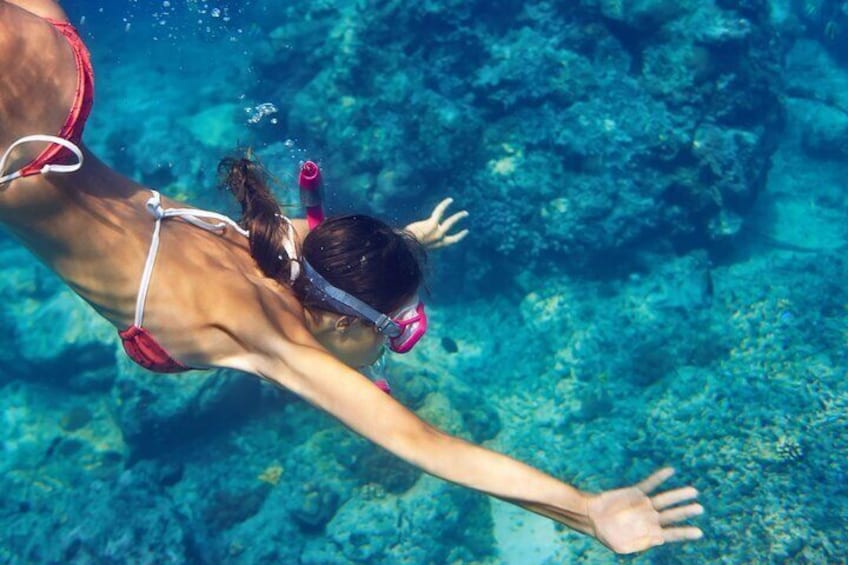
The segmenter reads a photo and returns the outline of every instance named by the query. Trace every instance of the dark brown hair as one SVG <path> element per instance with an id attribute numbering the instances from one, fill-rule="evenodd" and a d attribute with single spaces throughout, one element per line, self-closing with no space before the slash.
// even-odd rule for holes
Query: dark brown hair
<path id="1" fill-rule="evenodd" d="M 223 186 L 231 191 L 241 205 L 242 215 L 239 224 L 249 231 L 249 243 L 251 255 L 265 275 L 279 281 L 288 280 L 291 266 L 291 259 L 282 247 L 287 231 L 281 207 L 268 188 L 268 174 L 261 164 L 248 158 L 226 158 L 219 163 L 218 172 Z"/>
<path id="2" fill-rule="evenodd" d="M 424 256 L 420 245 L 412 236 L 396 231 L 378 219 L 365 215 L 346 215 L 327 219 L 310 232 L 303 241 L 302 254 L 312 267 L 333 285 L 358 298 L 382 313 L 390 313 L 399 307 L 418 290 L 423 278 L 421 266 Z M 307 283 L 303 277 L 294 282 L 295 291 L 307 308 L 320 306 L 311 302 L 304 288 Z"/>
<path id="3" fill-rule="evenodd" d="M 396 231 L 382 221 L 366 215 L 355 214 L 328 218 L 309 233 L 302 243 L 301 254 L 315 270 L 335 286 L 356 297 L 385 314 L 395 310 L 417 291 L 423 280 L 422 265 L 426 259 L 422 246 L 411 235 Z M 287 232 L 281 207 L 268 188 L 268 174 L 260 164 L 248 158 L 228 158 L 221 162 L 218 169 L 222 184 L 232 192 L 242 207 L 241 225 L 250 232 L 250 252 L 264 274 L 284 284 L 289 284 L 293 258 L 289 257 L 282 245 Z M 322 303 L 310 297 L 306 287 L 309 283 L 301 276 L 291 286 L 306 309 L 327 309 Z"/>

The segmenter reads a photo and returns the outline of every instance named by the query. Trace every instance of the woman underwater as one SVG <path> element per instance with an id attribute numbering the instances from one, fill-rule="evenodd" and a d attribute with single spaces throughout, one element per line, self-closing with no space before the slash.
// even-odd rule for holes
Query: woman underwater
<path id="1" fill-rule="evenodd" d="M 398 352 L 412 347 L 426 326 L 417 293 L 422 278 L 415 246 L 436 247 L 456 242 L 463 234 L 445 235 L 460 213 L 442 222 L 443 204 L 429 220 L 411 226 L 418 243 L 363 215 L 326 220 L 307 233 L 304 223 L 283 218 L 257 167 L 245 159 L 226 163 L 227 183 L 243 207 L 242 224 L 167 199 L 108 168 L 81 144 L 82 130 L 93 100 L 93 78 L 86 49 L 54 0 L 0 0 L 0 67 L 5 70 L 0 99 L 0 222 L 108 321 L 117 327 L 130 357 L 153 370 L 165 372 L 222 367 L 246 372 L 291 390 L 377 444 L 434 476 L 510 501 L 594 537 L 616 552 L 631 553 L 665 543 L 699 539 L 702 530 L 678 523 L 704 512 L 691 486 L 652 494 L 674 471 L 664 468 L 636 485 L 597 494 L 585 493 L 518 461 L 445 434 L 419 419 L 355 370 L 376 361 L 385 344 Z"/>

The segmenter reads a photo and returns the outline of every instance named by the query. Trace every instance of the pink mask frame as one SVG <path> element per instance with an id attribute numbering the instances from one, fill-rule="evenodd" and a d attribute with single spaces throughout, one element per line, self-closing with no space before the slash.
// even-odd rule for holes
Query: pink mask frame
<path id="1" fill-rule="evenodd" d="M 398 336 L 389 338 L 389 347 L 393 352 L 400 353 L 406 353 L 412 349 L 425 334 L 427 330 L 428 322 L 423 303 L 419 300 L 417 294 L 409 305 L 405 306 L 399 310 L 396 316 L 391 320 L 395 325 L 399 327 L 401 332 Z"/>

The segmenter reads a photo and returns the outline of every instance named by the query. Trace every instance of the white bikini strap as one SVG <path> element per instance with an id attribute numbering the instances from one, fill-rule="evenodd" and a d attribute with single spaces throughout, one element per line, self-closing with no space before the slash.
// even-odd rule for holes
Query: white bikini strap
<path id="1" fill-rule="evenodd" d="M 142 327 L 145 302 L 153 269 L 158 252 L 160 238 L 159 237 L 162 216 L 161 211 L 160 195 L 158 191 L 152 190 L 152 196 L 148 200 L 146 204 L 147 209 L 154 215 L 155 223 L 152 237 L 139 286 L 137 297 L 134 320 L 134 326 L 138 327 Z"/>
<path id="2" fill-rule="evenodd" d="M 11 153 L 16 147 L 25 143 L 38 142 L 42 142 L 58 144 L 72 152 L 77 158 L 79 162 L 68 165 L 54 164 L 44 164 L 39 171 L 40 174 L 57 173 L 69 173 L 74 172 L 80 169 L 84 160 L 82 150 L 74 143 L 66 139 L 56 136 L 39 134 L 26 136 L 20 138 L 10 145 L 0 159 L 0 174 L 5 169 L 6 163 Z M 21 177 L 23 168 L 15 172 L 0 176 L 0 186 Z"/>
<path id="3" fill-rule="evenodd" d="M 174 208 L 164 209 L 161 204 L 159 193 L 155 191 L 151 191 L 155 194 L 147 202 L 147 209 L 156 220 L 178 217 L 200 228 L 210 232 L 221 233 L 228 226 L 244 237 L 249 237 L 249 232 L 241 227 L 233 220 L 225 215 L 214 212 L 191 208 Z M 213 223 L 205 221 L 200 218 L 208 218 L 219 221 L 217 223 Z"/>
<path id="4" fill-rule="evenodd" d="M 298 277 L 300 273 L 300 263 L 298 259 L 297 249 L 295 244 L 296 236 L 293 224 L 288 218 L 284 218 L 287 225 L 286 236 L 283 241 L 283 247 L 290 261 L 289 265 L 290 271 L 290 283 L 293 283 Z"/>
<path id="5" fill-rule="evenodd" d="M 210 232 L 221 233 L 226 227 L 230 227 L 244 237 L 249 237 L 249 232 L 245 230 L 230 218 L 222 214 L 193 208 L 176 208 L 164 209 L 161 203 L 161 197 L 158 191 L 151 190 L 152 196 L 146 201 L 146 208 L 155 219 L 155 223 L 152 238 L 138 290 L 134 321 L 135 326 L 142 327 L 144 310 L 150 282 L 159 247 L 161 223 L 163 219 L 178 217 L 190 223 L 195 226 Z M 287 236 L 284 242 L 284 248 L 289 257 L 296 258 L 296 249 L 294 243 L 294 230 L 290 221 L 286 219 L 288 227 Z M 291 271 L 292 281 L 297 278 L 299 271 L 299 265 L 294 259 L 291 264 Z M 211 218 L 219 222 L 211 223 L 200 218 Z"/>
<path id="6" fill-rule="evenodd" d="M 144 310 L 150 282 L 158 251 L 160 240 L 160 232 L 162 219 L 174 217 L 179 217 L 195 226 L 210 232 L 221 233 L 228 226 L 246 238 L 250 234 L 231 219 L 221 214 L 193 208 L 180 208 L 164 209 L 161 203 L 161 197 L 158 191 L 151 190 L 152 196 L 147 200 L 146 205 L 147 211 L 156 219 L 150 245 L 139 286 L 137 297 L 134 321 L 135 326 L 142 327 Z M 210 223 L 200 218 L 210 218 L 219 221 L 216 223 Z"/>

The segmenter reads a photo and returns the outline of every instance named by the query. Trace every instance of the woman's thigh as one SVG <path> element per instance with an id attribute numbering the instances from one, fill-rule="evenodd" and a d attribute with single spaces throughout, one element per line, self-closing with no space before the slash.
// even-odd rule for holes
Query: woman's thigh
<path id="1" fill-rule="evenodd" d="M 15 5 L 43 18 L 50 18 L 61 21 L 67 21 L 67 17 L 63 9 L 59 6 L 57 2 L 53 0 L 4 0 L 9 4 Z M 4 1 L 0 0 L 0 4 Z"/>
<path id="2" fill-rule="evenodd" d="M 66 120 L 74 100 L 76 90 L 78 71 L 74 55 L 68 40 L 48 21 L 14 3 L 0 0 L 0 67 L 3 71 L 3 86 L 0 90 L 0 155 L 19 137 L 35 134 L 58 134 Z M 6 170 L 16 170 L 31 160 L 46 147 L 44 143 L 31 143 L 15 149 L 6 164 Z M 54 3 L 29 0 L 25 4 L 42 5 L 46 14 L 65 16 Z"/>

